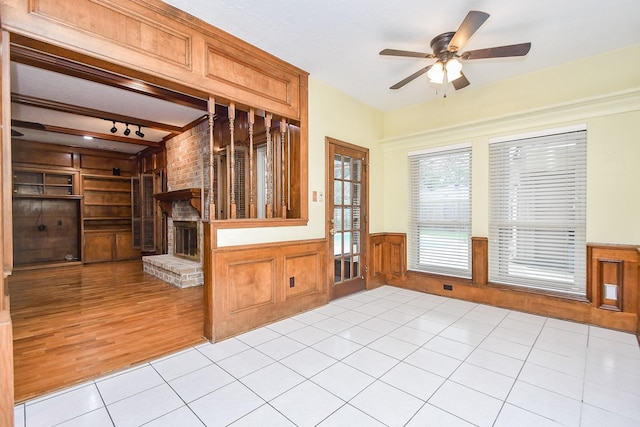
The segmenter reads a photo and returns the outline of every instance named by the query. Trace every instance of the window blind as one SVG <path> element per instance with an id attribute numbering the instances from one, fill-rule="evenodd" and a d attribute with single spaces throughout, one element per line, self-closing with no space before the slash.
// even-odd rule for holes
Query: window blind
<path id="1" fill-rule="evenodd" d="M 408 263 L 409 269 L 468 278 L 471 276 L 471 144 L 409 154 L 410 188 L 410 209 L 408 247 Z"/>
<path id="2" fill-rule="evenodd" d="M 581 295 L 585 295 L 586 240 L 586 129 L 582 129 L 512 140 L 503 140 L 489 144 L 489 281 L 494 282 Z"/>

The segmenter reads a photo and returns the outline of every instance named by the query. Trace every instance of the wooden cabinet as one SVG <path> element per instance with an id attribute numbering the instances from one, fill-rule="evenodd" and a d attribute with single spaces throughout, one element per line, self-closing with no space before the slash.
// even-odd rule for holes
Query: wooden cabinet
<path id="1" fill-rule="evenodd" d="M 14 170 L 13 179 L 13 192 L 14 196 L 68 196 L 77 194 L 74 187 L 75 173 L 67 173 L 31 170 Z"/>
<path id="2" fill-rule="evenodd" d="M 116 261 L 140 258 L 140 251 L 132 247 L 132 232 L 123 230 L 121 231 L 93 231 L 85 232 L 84 239 L 84 263 Z"/>
<path id="3" fill-rule="evenodd" d="M 95 175 L 82 175 L 83 211 L 84 231 L 104 231 L 131 230 L 132 205 L 131 196 L 131 178 L 127 177 Z"/>
<path id="4" fill-rule="evenodd" d="M 91 175 L 83 174 L 82 179 L 83 206 L 84 244 L 84 263 L 125 260 L 139 258 L 141 254 L 140 250 L 133 247 L 133 239 L 131 230 L 132 204 L 131 177 L 127 177 L 100 175 Z"/>

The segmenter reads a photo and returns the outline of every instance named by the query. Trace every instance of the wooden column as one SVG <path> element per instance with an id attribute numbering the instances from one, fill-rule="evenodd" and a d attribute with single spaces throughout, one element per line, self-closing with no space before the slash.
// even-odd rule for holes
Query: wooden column
<path id="1" fill-rule="evenodd" d="M 286 120 L 282 117 L 280 124 L 280 132 L 281 136 L 280 141 L 280 215 L 283 219 L 287 217 L 287 208 L 285 196 L 285 145 L 284 145 L 286 133 Z"/>
<path id="2" fill-rule="evenodd" d="M 229 159 L 229 191 L 230 197 L 229 218 L 234 220 L 237 216 L 236 210 L 235 187 L 235 149 L 234 142 L 235 134 L 234 136 L 235 113 L 235 104 L 231 102 L 228 109 L 229 128 L 230 132 Z"/>
<path id="3" fill-rule="evenodd" d="M 216 219 L 216 210 L 214 184 L 214 159 L 215 147 L 214 134 L 215 112 L 215 101 L 213 97 L 209 97 L 208 108 L 208 121 L 209 143 L 209 219 L 210 222 Z"/>
<path id="4" fill-rule="evenodd" d="M 249 181 L 249 218 L 256 218 L 255 192 L 254 173 L 254 169 L 255 167 L 253 159 L 254 151 L 253 144 L 254 132 L 255 112 L 254 108 L 250 108 L 248 116 L 249 147 L 249 170 L 250 176 Z"/>
<path id="5" fill-rule="evenodd" d="M 266 205 L 265 214 L 266 218 L 273 218 L 273 213 L 272 209 L 273 207 L 273 180 L 274 176 L 273 171 L 273 147 L 271 135 L 271 127 L 272 113 L 265 113 L 265 127 L 267 142 L 267 184 Z"/>

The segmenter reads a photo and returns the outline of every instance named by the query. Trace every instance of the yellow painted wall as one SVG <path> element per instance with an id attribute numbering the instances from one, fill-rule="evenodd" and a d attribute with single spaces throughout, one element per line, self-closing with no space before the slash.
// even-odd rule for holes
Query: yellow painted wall
<path id="1" fill-rule="evenodd" d="M 311 77 L 309 81 L 309 162 L 308 166 L 309 188 L 309 221 L 306 227 L 279 227 L 248 229 L 224 229 L 218 231 L 218 246 L 227 246 L 319 238 L 325 238 L 325 202 L 312 201 L 313 191 L 326 193 L 325 184 L 325 137 L 329 137 L 370 149 L 370 215 L 369 228 L 371 233 L 384 231 L 383 205 L 384 201 L 383 183 L 384 179 L 382 152 L 379 142 L 383 135 L 383 113 L 350 97 L 339 91 Z"/>
<path id="2" fill-rule="evenodd" d="M 488 142 L 490 138 L 581 123 L 587 124 L 587 241 L 595 243 L 640 244 L 640 141 L 638 128 L 640 114 L 640 44 L 622 50 L 555 67 L 483 88 L 469 88 L 448 97 L 401 110 L 386 113 L 383 144 L 385 171 L 397 171 L 385 176 L 384 227 L 386 231 L 406 232 L 408 196 L 407 152 L 423 148 L 471 141 L 473 148 L 472 182 L 473 236 L 488 236 Z M 614 62 L 618 67 L 615 76 L 610 74 Z"/>

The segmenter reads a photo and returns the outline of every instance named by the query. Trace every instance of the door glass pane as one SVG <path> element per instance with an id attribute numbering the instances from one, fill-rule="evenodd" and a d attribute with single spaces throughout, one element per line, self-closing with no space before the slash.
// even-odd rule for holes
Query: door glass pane
<path id="1" fill-rule="evenodd" d="M 362 160 L 360 159 L 353 159 L 352 173 L 352 177 L 350 179 L 357 182 L 360 182 L 362 178 Z"/>
<path id="2" fill-rule="evenodd" d="M 360 208 L 358 207 L 353 207 L 352 228 L 352 229 L 357 230 L 361 229 L 360 212 Z"/>
<path id="3" fill-rule="evenodd" d="M 361 188 L 361 184 L 357 183 L 354 183 L 353 185 L 352 204 L 355 205 L 360 205 L 361 203 L 360 196 Z"/>
<path id="4" fill-rule="evenodd" d="M 341 266 L 342 262 L 340 257 L 336 257 L 334 260 L 334 282 L 337 283 L 342 281 L 342 273 Z"/>
<path id="5" fill-rule="evenodd" d="M 342 216 L 342 208 L 340 207 L 335 207 L 334 210 L 334 228 L 336 231 L 340 231 L 344 229 L 343 228 L 342 223 L 343 225 Z"/>
<path id="6" fill-rule="evenodd" d="M 352 160 L 349 156 L 345 156 L 343 157 L 344 161 L 344 174 L 343 179 L 347 180 L 351 180 L 351 164 Z"/>
<path id="7" fill-rule="evenodd" d="M 334 236 L 334 256 L 340 256 L 344 253 L 342 252 L 343 246 L 343 233 L 339 232 L 336 232 Z"/>
<path id="8" fill-rule="evenodd" d="M 351 249 L 353 254 L 357 254 L 359 253 L 360 243 L 360 232 L 354 232 L 350 234 L 352 238 L 351 245 Z"/>
<path id="9" fill-rule="evenodd" d="M 334 178 L 337 179 L 342 179 L 342 156 L 340 155 L 335 155 L 334 158 Z"/>
<path id="10" fill-rule="evenodd" d="M 344 247 L 343 250 L 343 255 L 347 255 L 351 253 L 351 233 L 349 232 L 345 232 L 343 236 Z"/>
<path id="11" fill-rule="evenodd" d="M 344 197 L 343 197 L 345 206 L 346 205 L 348 205 L 352 203 L 352 199 L 351 195 L 352 195 L 351 189 L 352 187 L 352 183 L 348 182 L 344 182 Z"/>
<path id="12" fill-rule="evenodd" d="M 337 205 L 342 205 L 343 196 L 342 191 L 342 181 L 338 180 L 334 180 L 334 204 Z"/>
<path id="13" fill-rule="evenodd" d="M 352 277 L 351 270 L 351 265 L 349 257 L 344 260 L 344 279 L 346 280 L 351 278 Z"/>
<path id="14" fill-rule="evenodd" d="M 360 270 L 359 256 L 354 256 L 353 259 L 353 273 L 354 277 L 360 276 L 361 275 Z"/>
<path id="15" fill-rule="evenodd" d="M 351 229 L 351 223 L 352 225 L 351 217 L 351 213 L 352 209 L 349 207 L 345 207 L 344 210 L 344 219 L 343 217 L 344 225 L 344 229 L 347 230 Z"/>

